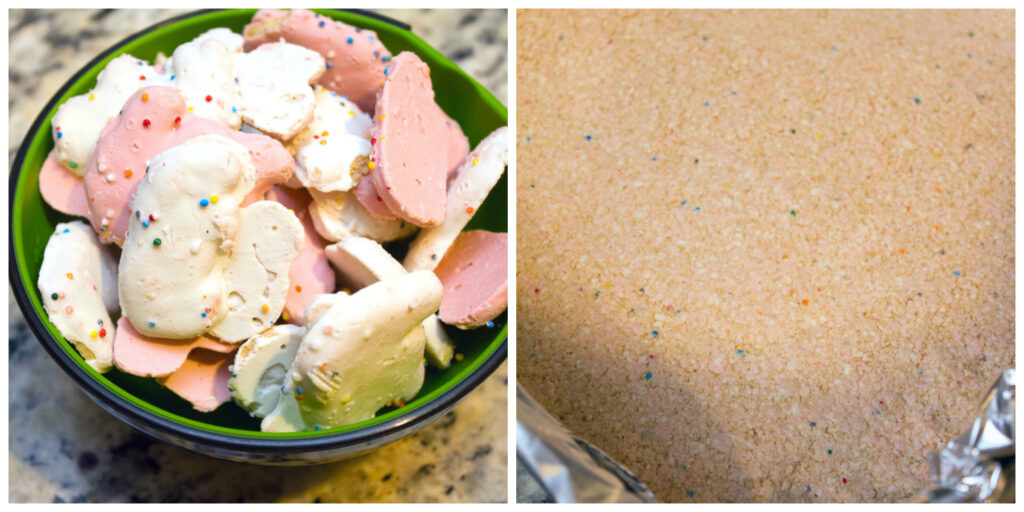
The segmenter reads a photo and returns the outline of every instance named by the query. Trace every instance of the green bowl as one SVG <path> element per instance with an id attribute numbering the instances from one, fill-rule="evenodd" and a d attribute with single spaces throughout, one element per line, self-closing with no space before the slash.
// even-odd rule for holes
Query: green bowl
<path id="1" fill-rule="evenodd" d="M 214 27 L 228 27 L 239 34 L 256 10 L 202 11 L 167 20 L 132 35 L 99 55 L 64 84 L 35 120 L 17 154 L 10 177 L 10 284 L 25 318 L 45 349 L 70 377 L 99 405 L 134 428 L 162 440 L 204 454 L 254 463 L 291 464 L 327 462 L 361 453 L 406 436 L 438 418 L 481 382 L 505 360 L 507 352 L 507 313 L 495 320 L 494 327 L 470 331 L 448 330 L 463 357 L 444 371 L 428 368 L 420 394 L 403 407 L 381 410 L 376 418 L 344 427 L 299 433 L 261 433 L 259 421 L 231 402 L 210 413 L 198 413 L 185 401 L 150 379 L 137 377 L 114 370 L 102 375 L 89 367 L 46 317 L 36 283 L 46 244 L 57 223 L 73 219 L 48 207 L 39 192 L 39 169 L 53 146 L 50 121 L 59 106 L 70 97 L 84 93 L 94 86 L 97 75 L 109 61 L 124 52 L 152 62 L 159 51 L 169 55 L 177 46 Z M 453 118 L 459 122 L 473 147 L 492 130 L 507 124 L 507 110 L 495 97 L 443 55 L 409 31 L 409 26 L 371 13 L 359 11 L 315 10 L 320 14 L 355 26 L 376 31 L 381 41 L 395 54 L 411 50 L 430 66 L 437 102 Z M 507 175 L 501 179 L 467 228 L 507 232 Z M 401 253 L 406 247 L 392 247 Z"/>

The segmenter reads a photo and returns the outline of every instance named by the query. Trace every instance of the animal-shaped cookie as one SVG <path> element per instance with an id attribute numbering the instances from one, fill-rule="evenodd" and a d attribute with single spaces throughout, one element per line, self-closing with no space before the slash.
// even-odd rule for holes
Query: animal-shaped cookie
<path id="1" fill-rule="evenodd" d="M 67 341 L 75 347 L 86 363 L 101 373 L 108 371 L 112 364 L 112 346 L 116 331 L 110 316 L 118 311 L 117 290 L 117 262 L 114 256 L 100 244 L 91 228 L 81 220 L 58 224 L 44 251 L 38 282 L 44 308 L 50 321 Z"/>
<path id="2" fill-rule="evenodd" d="M 407 271 L 378 242 L 357 236 L 349 236 L 327 247 L 326 254 L 332 264 L 339 270 L 345 283 L 357 290 L 382 280 L 392 279 L 406 275 Z M 425 353 L 428 361 L 434 366 L 443 369 L 449 365 L 455 349 L 454 344 L 441 325 L 436 314 L 431 314 L 422 324 L 423 334 L 426 338 Z"/>
<path id="3" fill-rule="evenodd" d="M 447 158 L 445 117 L 434 101 L 434 94 L 428 66 L 412 52 L 402 52 L 393 61 L 389 75 L 377 98 L 372 136 L 376 141 L 371 152 L 371 176 L 377 193 L 389 209 L 400 218 L 421 227 L 435 227 L 444 220 L 448 169 Z"/>
<path id="4" fill-rule="evenodd" d="M 287 292 L 289 267 L 302 250 L 302 226 L 295 216 L 278 203 L 262 200 L 241 209 L 241 202 L 252 189 L 256 174 L 247 150 L 236 142 L 216 134 L 194 138 L 155 157 L 132 203 L 134 213 L 121 257 L 119 287 L 122 310 L 141 334 L 155 338 L 190 339 L 208 332 L 227 342 L 246 340 L 274 322 L 282 310 Z"/>
<path id="5" fill-rule="evenodd" d="M 266 199 L 280 203 L 294 213 L 303 225 L 305 240 L 302 251 L 292 264 L 288 273 L 289 287 L 282 316 L 284 320 L 297 325 L 302 325 L 302 319 L 307 303 L 318 295 L 334 292 L 336 284 L 335 275 L 329 264 L 324 250 L 327 243 L 316 230 L 310 217 L 309 208 L 312 199 L 304 189 L 291 189 L 279 184 L 266 193 Z"/>
<path id="6" fill-rule="evenodd" d="M 97 85 L 87 93 L 69 99 L 61 105 L 51 121 L 55 155 L 58 163 L 72 173 L 82 177 L 102 130 L 109 120 L 118 114 L 127 99 L 138 89 L 153 85 L 167 85 L 170 80 L 144 61 L 123 53 L 109 62 L 97 77 Z"/>
<path id="7" fill-rule="evenodd" d="M 324 59 L 316 53 L 300 46 L 282 42 L 267 43 L 249 52 L 236 55 L 235 72 L 241 117 L 248 124 L 262 132 L 281 140 L 290 139 L 309 123 L 316 103 L 311 85 L 324 71 Z"/>
<path id="8" fill-rule="evenodd" d="M 319 84 L 355 102 L 365 112 L 373 112 L 376 94 L 381 82 L 386 76 L 384 71 L 391 59 L 391 55 L 373 31 L 351 26 L 303 9 L 281 10 L 269 9 L 258 11 L 243 31 L 246 51 L 250 51 L 262 45 L 282 40 L 308 48 L 318 53 L 325 59 L 326 70 L 319 80 Z"/>
<path id="9" fill-rule="evenodd" d="M 480 327 L 500 315 L 507 307 L 508 269 L 508 233 L 496 233 L 480 230 L 471 230 L 460 234 L 434 271 L 444 285 L 444 297 L 441 304 L 439 318 L 445 323 L 464 329 Z"/>
<path id="10" fill-rule="evenodd" d="M 440 305 L 442 286 L 431 272 L 417 272 L 370 285 L 334 305 L 312 324 L 296 355 L 290 374 L 292 396 L 304 423 L 315 428 L 327 428 L 345 425 L 372 418 L 380 408 L 390 403 L 403 403 L 416 395 L 423 383 L 423 338 L 410 333 Z M 273 417 L 282 413 L 276 410 L 263 421 L 265 427 L 274 423 Z M 285 400 L 277 406 L 282 409 L 289 407 Z"/>
<path id="11" fill-rule="evenodd" d="M 267 136 L 230 130 L 221 123 L 190 114 L 180 93 L 169 87 L 149 87 L 136 92 L 124 105 L 124 111 L 106 126 L 96 146 L 96 150 L 85 174 L 84 185 L 91 213 L 90 219 L 102 242 L 122 244 L 130 221 L 135 214 L 130 205 L 152 159 L 162 152 L 198 136 L 214 134 L 229 138 L 245 146 L 255 169 L 254 180 L 242 204 L 260 200 L 269 188 L 288 179 L 293 171 L 293 162 L 290 155 L 279 142 Z M 138 219 L 152 223 L 150 219 Z"/>
<path id="12" fill-rule="evenodd" d="M 447 199 L 447 210 L 443 223 L 436 227 L 422 229 L 411 243 L 403 263 L 407 270 L 433 270 L 437 265 L 456 238 L 469 222 L 500 178 L 507 164 L 508 152 L 507 127 L 502 127 L 489 134 L 465 159 L 448 188 Z"/>

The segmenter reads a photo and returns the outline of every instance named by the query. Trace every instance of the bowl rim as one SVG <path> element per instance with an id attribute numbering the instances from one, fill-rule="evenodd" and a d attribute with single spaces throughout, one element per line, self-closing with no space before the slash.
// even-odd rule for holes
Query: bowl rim
<path id="1" fill-rule="evenodd" d="M 430 423 L 457 403 L 495 371 L 507 358 L 508 335 L 506 329 L 500 343 L 484 361 L 454 386 L 421 406 L 379 423 L 347 431 L 289 438 L 247 437 L 201 429 L 166 418 L 131 403 L 118 396 L 89 374 L 66 353 L 35 311 L 22 278 L 14 245 L 14 210 L 17 188 L 29 149 L 36 134 L 45 122 L 50 112 L 69 89 L 102 60 L 131 42 L 149 33 L 184 20 L 226 9 L 202 9 L 189 12 L 160 21 L 133 33 L 108 47 L 74 73 L 52 96 L 29 127 L 13 161 L 9 178 L 8 226 L 9 230 L 9 281 L 18 306 L 33 334 L 50 356 L 73 381 L 84 389 L 90 398 L 115 415 L 132 420 L 125 423 L 149 435 L 147 428 L 168 433 L 187 442 L 257 453 L 268 453 L 283 449 L 306 451 L 325 450 L 369 442 L 395 432 Z M 409 25 L 380 14 L 360 9 L 316 9 L 346 12 L 388 23 L 411 33 Z"/>

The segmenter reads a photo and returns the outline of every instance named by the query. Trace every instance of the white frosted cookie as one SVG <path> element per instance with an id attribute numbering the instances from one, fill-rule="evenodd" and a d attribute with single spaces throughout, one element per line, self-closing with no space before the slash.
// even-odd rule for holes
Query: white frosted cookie
<path id="1" fill-rule="evenodd" d="M 169 79 L 147 63 L 127 54 L 122 54 L 108 63 L 98 76 L 96 86 L 87 93 L 69 99 L 61 105 L 51 122 L 55 156 L 60 165 L 78 176 L 82 177 L 101 132 L 110 119 L 116 117 L 129 97 L 141 88 L 154 85 L 169 85 Z"/>
<path id="2" fill-rule="evenodd" d="M 290 378 L 286 378 L 284 383 L 280 388 L 280 396 L 274 409 L 264 417 L 261 423 L 261 432 L 295 432 L 313 430 L 313 426 L 307 424 L 301 413 L 294 392 L 294 383 Z"/>
<path id="3" fill-rule="evenodd" d="M 190 42 L 180 45 L 174 52 L 172 57 L 165 65 L 164 74 L 169 75 L 171 84 L 177 88 L 184 98 L 190 112 L 201 117 L 219 121 L 233 129 L 240 129 L 241 117 L 238 111 L 238 94 L 235 82 L 236 55 L 241 52 L 242 37 L 224 28 L 216 28 L 206 32 Z"/>
<path id="4" fill-rule="evenodd" d="M 215 40 L 219 42 L 229 49 L 232 53 L 241 53 L 243 50 L 244 39 L 241 34 L 236 33 L 227 28 L 221 27 L 216 27 L 201 34 L 191 42 L 204 42 L 208 40 Z"/>
<path id="5" fill-rule="evenodd" d="M 373 124 L 372 118 L 364 112 L 353 102 L 342 96 L 321 86 L 315 86 L 315 106 L 312 121 L 293 137 L 284 143 L 285 147 L 294 154 L 303 146 L 315 142 L 325 129 L 362 137 L 367 135 L 369 129 Z"/>
<path id="6" fill-rule="evenodd" d="M 229 387 L 233 400 L 256 417 L 264 417 L 276 408 L 281 395 L 280 389 L 284 382 L 306 330 L 304 327 L 287 324 L 273 326 L 251 338 L 241 346 L 235 356 L 229 383 Z"/>
<path id="7" fill-rule="evenodd" d="M 288 273 L 292 263 L 302 251 L 305 239 L 304 230 L 296 216 L 279 203 L 272 201 L 259 201 L 242 209 L 240 223 L 231 251 L 231 257 L 223 275 L 224 290 L 226 298 L 223 308 L 223 317 L 210 328 L 210 333 L 225 341 L 234 342 L 250 338 L 273 324 L 281 314 L 288 293 L 289 281 Z"/>
<path id="8" fill-rule="evenodd" d="M 332 294 L 324 294 L 316 296 L 308 303 L 303 316 L 303 325 L 313 325 L 325 313 L 332 307 L 338 303 L 346 299 L 349 295 L 346 291 L 342 291 Z"/>
<path id="9" fill-rule="evenodd" d="M 442 291 L 441 282 L 431 272 L 418 272 L 370 285 L 330 308 L 312 325 L 297 354 L 290 375 L 294 383 L 293 394 L 297 401 L 301 415 L 307 424 L 324 428 L 346 425 L 372 418 L 380 408 L 390 403 L 400 403 L 413 398 L 422 385 L 424 373 L 423 362 L 423 336 L 410 332 L 439 307 Z"/>
<path id="10" fill-rule="evenodd" d="M 347 283 L 359 289 L 384 279 L 390 279 L 403 276 L 407 273 L 400 263 L 396 260 L 376 241 L 357 236 L 347 236 L 338 242 L 327 246 L 325 252 L 329 260 L 341 273 Z"/>
<path id="11" fill-rule="evenodd" d="M 317 232 L 329 241 L 336 242 L 350 235 L 360 236 L 380 242 L 398 240 L 412 235 L 418 228 L 413 224 L 400 220 L 387 220 L 375 218 L 365 209 L 352 192 L 337 192 L 325 193 L 310 189 L 313 200 L 309 208 L 310 215 Z"/>
<path id="12" fill-rule="evenodd" d="M 302 147 L 296 154 L 295 176 L 306 188 L 314 188 L 322 192 L 346 191 L 352 189 L 368 172 L 369 155 L 371 146 L 368 141 L 358 136 L 324 130 L 322 133 L 331 133 L 331 135 L 320 137 L 316 142 Z"/>
<path id="13" fill-rule="evenodd" d="M 294 354 L 286 369 L 286 377 L 279 389 L 280 394 L 272 411 L 266 414 L 261 424 L 261 430 L 265 432 L 294 432 L 314 429 L 313 426 L 307 424 L 301 415 L 294 391 L 294 380 L 289 378 L 294 358 Z M 304 313 L 303 324 L 307 326 L 315 324 L 323 315 L 333 307 L 346 301 L 350 297 L 346 292 L 341 291 L 333 294 L 322 294 L 315 297 L 308 303 Z"/>
<path id="14" fill-rule="evenodd" d="M 323 192 L 347 191 L 354 187 L 369 170 L 368 166 L 371 144 L 363 135 L 372 124 L 372 120 L 353 103 L 322 87 L 318 87 L 315 92 L 316 104 L 312 121 L 298 134 L 284 145 L 296 156 L 296 177 L 306 188 L 315 188 Z"/>
<path id="15" fill-rule="evenodd" d="M 236 73 L 239 96 L 239 110 L 243 120 L 253 127 L 280 140 L 289 140 L 311 121 L 315 104 L 314 92 L 310 84 L 316 81 L 325 71 L 325 59 L 317 53 L 297 45 L 282 42 L 265 44 L 247 53 L 236 55 Z"/>
<path id="16" fill-rule="evenodd" d="M 223 274 L 230 260 L 232 246 L 240 221 L 240 203 L 252 187 L 255 179 L 255 170 L 245 147 L 224 137 L 210 135 L 195 138 L 155 156 L 143 181 L 139 184 L 132 208 L 135 213 L 131 219 L 120 262 L 119 290 L 122 310 L 141 334 L 157 338 L 180 339 L 194 338 L 204 333 L 224 317 L 225 309 L 220 306 L 226 300 Z"/>
<path id="17" fill-rule="evenodd" d="M 111 320 L 111 315 L 117 313 L 117 263 L 115 258 L 101 246 L 91 226 L 82 221 L 58 224 L 46 246 L 39 275 L 38 284 L 49 320 L 60 332 L 63 337 L 76 348 L 87 364 L 100 372 L 107 372 L 112 366 L 112 345 L 115 335 L 115 327 Z"/>
<path id="18" fill-rule="evenodd" d="M 423 333 L 425 337 L 425 350 L 424 354 L 428 363 L 432 366 L 441 369 L 446 369 L 450 364 L 455 352 L 455 345 L 444 329 L 443 325 L 436 313 L 426 318 L 422 323 Z"/>
<path id="19" fill-rule="evenodd" d="M 377 242 L 357 236 L 348 236 L 337 243 L 330 245 L 325 249 L 328 259 L 339 271 L 347 283 L 357 288 L 362 288 L 381 280 L 392 279 L 406 275 L 407 271 Z M 435 313 L 422 322 L 423 334 L 426 338 L 425 343 L 425 355 L 432 366 L 443 369 L 449 365 L 455 349 L 454 344 L 441 325 Z"/>

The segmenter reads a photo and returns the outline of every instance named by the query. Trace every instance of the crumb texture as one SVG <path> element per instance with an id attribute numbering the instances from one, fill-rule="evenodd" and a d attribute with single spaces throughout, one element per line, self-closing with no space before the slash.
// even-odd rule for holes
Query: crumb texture
<path id="1" fill-rule="evenodd" d="M 925 457 L 962 431 L 987 387 L 1014 361 L 1014 13 L 1009 11 L 527 11 L 517 13 L 518 378 L 535 397 L 570 428 L 631 468 L 665 501 L 892 502 L 906 500 L 929 482 Z"/>

